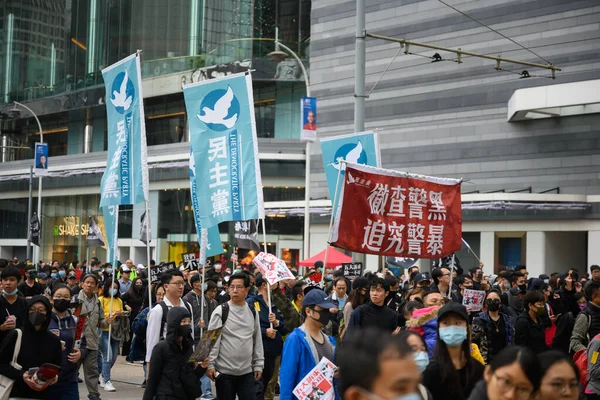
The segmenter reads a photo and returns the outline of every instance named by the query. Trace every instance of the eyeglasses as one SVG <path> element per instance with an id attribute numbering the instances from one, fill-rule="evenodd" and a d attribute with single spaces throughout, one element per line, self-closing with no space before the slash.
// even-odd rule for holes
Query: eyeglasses
<path id="1" fill-rule="evenodd" d="M 185 284 L 182 280 L 181 282 L 170 282 L 169 284 L 175 285 L 176 286 L 181 287 L 185 286 Z"/>
<path id="2" fill-rule="evenodd" d="M 550 382 L 550 386 L 552 387 L 554 391 L 564 391 L 579 390 L 579 382 L 575 380 L 570 381 L 556 380 L 557 381 Z"/>
<path id="3" fill-rule="evenodd" d="M 243 286 L 230 286 L 229 288 L 231 291 L 242 290 L 246 288 Z"/>
<path id="4" fill-rule="evenodd" d="M 530 397 L 533 390 L 530 388 L 516 385 L 510 380 L 508 378 L 502 377 L 494 373 L 493 376 L 497 379 L 499 388 L 503 393 L 509 392 L 514 390 L 518 398 L 522 400 L 526 400 Z"/>

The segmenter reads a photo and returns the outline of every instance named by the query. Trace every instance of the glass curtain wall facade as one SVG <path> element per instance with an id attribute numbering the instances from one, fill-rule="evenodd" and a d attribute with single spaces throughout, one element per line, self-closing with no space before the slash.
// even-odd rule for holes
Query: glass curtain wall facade
<path id="1" fill-rule="evenodd" d="M 182 84 L 252 68 L 255 88 L 256 113 L 259 136 L 270 138 L 299 138 L 299 100 L 305 93 L 304 79 L 297 64 L 291 57 L 277 64 L 267 55 L 275 49 L 276 38 L 296 52 L 308 69 L 311 0 L 5 0 L 0 3 L 0 117 L 0 129 L 10 145 L 28 147 L 40 139 L 36 122 L 28 118 L 14 118 L 7 112 L 12 101 L 27 102 L 40 118 L 44 132 L 44 139 L 50 144 L 50 156 L 84 153 L 84 130 L 87 125 L 93 127 L 93 142 L 89 151 L 104 151 L 106 147 L 104 92 L 101 70 L 142 48 L 142 74 L 144 79 L 153 79 L 174 74 L 182 74 Z M 185 140 L 186 118 L 181 86 L 169 94 L 145 99 L 149 145 L 175 143 Z M 30 158 L 32 149 L 11 149 L 8 161 Z"/>

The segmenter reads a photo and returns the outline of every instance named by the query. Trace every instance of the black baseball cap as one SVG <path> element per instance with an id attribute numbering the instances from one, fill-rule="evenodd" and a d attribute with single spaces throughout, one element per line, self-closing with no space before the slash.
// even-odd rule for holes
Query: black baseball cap
<path id="1" fill-rule="evenodd" d="M 444 316 L 451 313 L 454 313 L 458 315 L 462 318 L 468 323 L 468 313 L 466 307 L 461 304 L 457 303 L 458 302 L 451 301 L 439 309 L 438 316 L 437 315 L 438 322 L 443 319 Z"/>
<path id="2" fill-rule="evenodd" d="M 415 276 L 414 280 L 413 280 L 415 284 L 418 284 L 423 281 L 431 281 L 431 277 L 430 277 L 428 272 L 420 272 Z"/>

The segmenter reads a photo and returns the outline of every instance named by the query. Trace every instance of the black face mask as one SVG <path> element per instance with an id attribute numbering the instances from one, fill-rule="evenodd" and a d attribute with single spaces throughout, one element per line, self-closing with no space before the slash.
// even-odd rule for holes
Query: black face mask
<path id="1" fill-rule="evenodd" d="M 487 309 L 490 311 L 494 312 L 499 310 L 500 306 L 500 300 L 496 299 L 491 299 L 493 300 L 488 300 L 486 301 Z"/>
<path id="2" fill-rule="evenodd" d="M 141 285 L 136 285 L 135 287 L 135 291 L 139 293 L 143 291 L 143 286 Z"/>
<path id="3" fill-rule="evenodd" d="M 46 315 L 43 314 L 38 312 L 31 312 L 28 314 L 29 322 L 34 326 L 39 326 L 43 325 L 46 320 Z"/>
<path id="4" fill-rule="evenodd" d="M 70 304 L 71 304 L 70 300 L 64 299 L 55 299 L 53 305 L 55 309 L 59 312 L 63 312 L 70 308 Z"/>
<path id="5" fill-rule="evenodd" d="M 177 336 L 179 336 L 186 337 L 191 336 L 191 325 L 179 325 L 177 329 Z"/>
<path id="6" fill-rule="evenodd" d="M 312 319 L 320 323 L 324 326 L 325 326 L 330 322 L 331 318 L 331 313 L 327 310 L 317 310 L 313 309 L 313 311 L 315 311 L 319 314 L 319 318 L 318 319 L 311 316 Z"/>
<path id="7" fill-rule="evenodd" d="M 518 289 L 519 288 L 521 292 L 526 292 L 527 290 L 527 285 L 525 284 L 521 284 L 523 285 L 518 285 Z"/>

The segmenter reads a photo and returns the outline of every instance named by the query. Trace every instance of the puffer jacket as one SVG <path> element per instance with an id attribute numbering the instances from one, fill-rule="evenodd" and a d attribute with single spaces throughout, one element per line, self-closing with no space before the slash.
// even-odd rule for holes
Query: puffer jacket
<path id="1" fill-rule="evenodd" d="M 438 326 L 437 316 L 440 306 L 433 306 L 414 310 L 411 318 L 406 324 L 409 329 L 418 332 L 424 339 L 428 349 L 429 358 L 432 358 L 437 338 L 437 324 Z"/>
<path id="2" fill-rule="evenodd" d="M 177 344 L 177 333 L 183 318 L 191 318 L 191 313 L 184 307 L 172 307 L 167 314 L 167 334 L 165 340 L 160 341 L 153 349 L 150 363 L 151 367 L 147 379 L 147 384 L 142 400 L 171 400 L 175 399 L 186 400 L 198 398 L 202 393 L 199 380 L 207 370 L 199 365 L 195 369 L 193 363 L 188 362 L 193 352 L 193 341 L 191 333 L 183 338 L 181 345 Z"/>
<path id="3" fill-rule="evenodd" d="M 489 315 L 487 311 L 483 311 L 476 316 L 473 321 L 472 328 L 471 339 L 474 344 L 477 344 L 481 352 L 482 357 L 486 364 L 490 361 L 488 358 L 489 343 L 488 342 L 489 329 L 491 329 L 491 324 Z M 501 312 L 499 314 L 504 321 L 506 332 L 506 337 L 505 346 L 513 345 L 514 331 L 514 322 L 511 317 Z"/>

